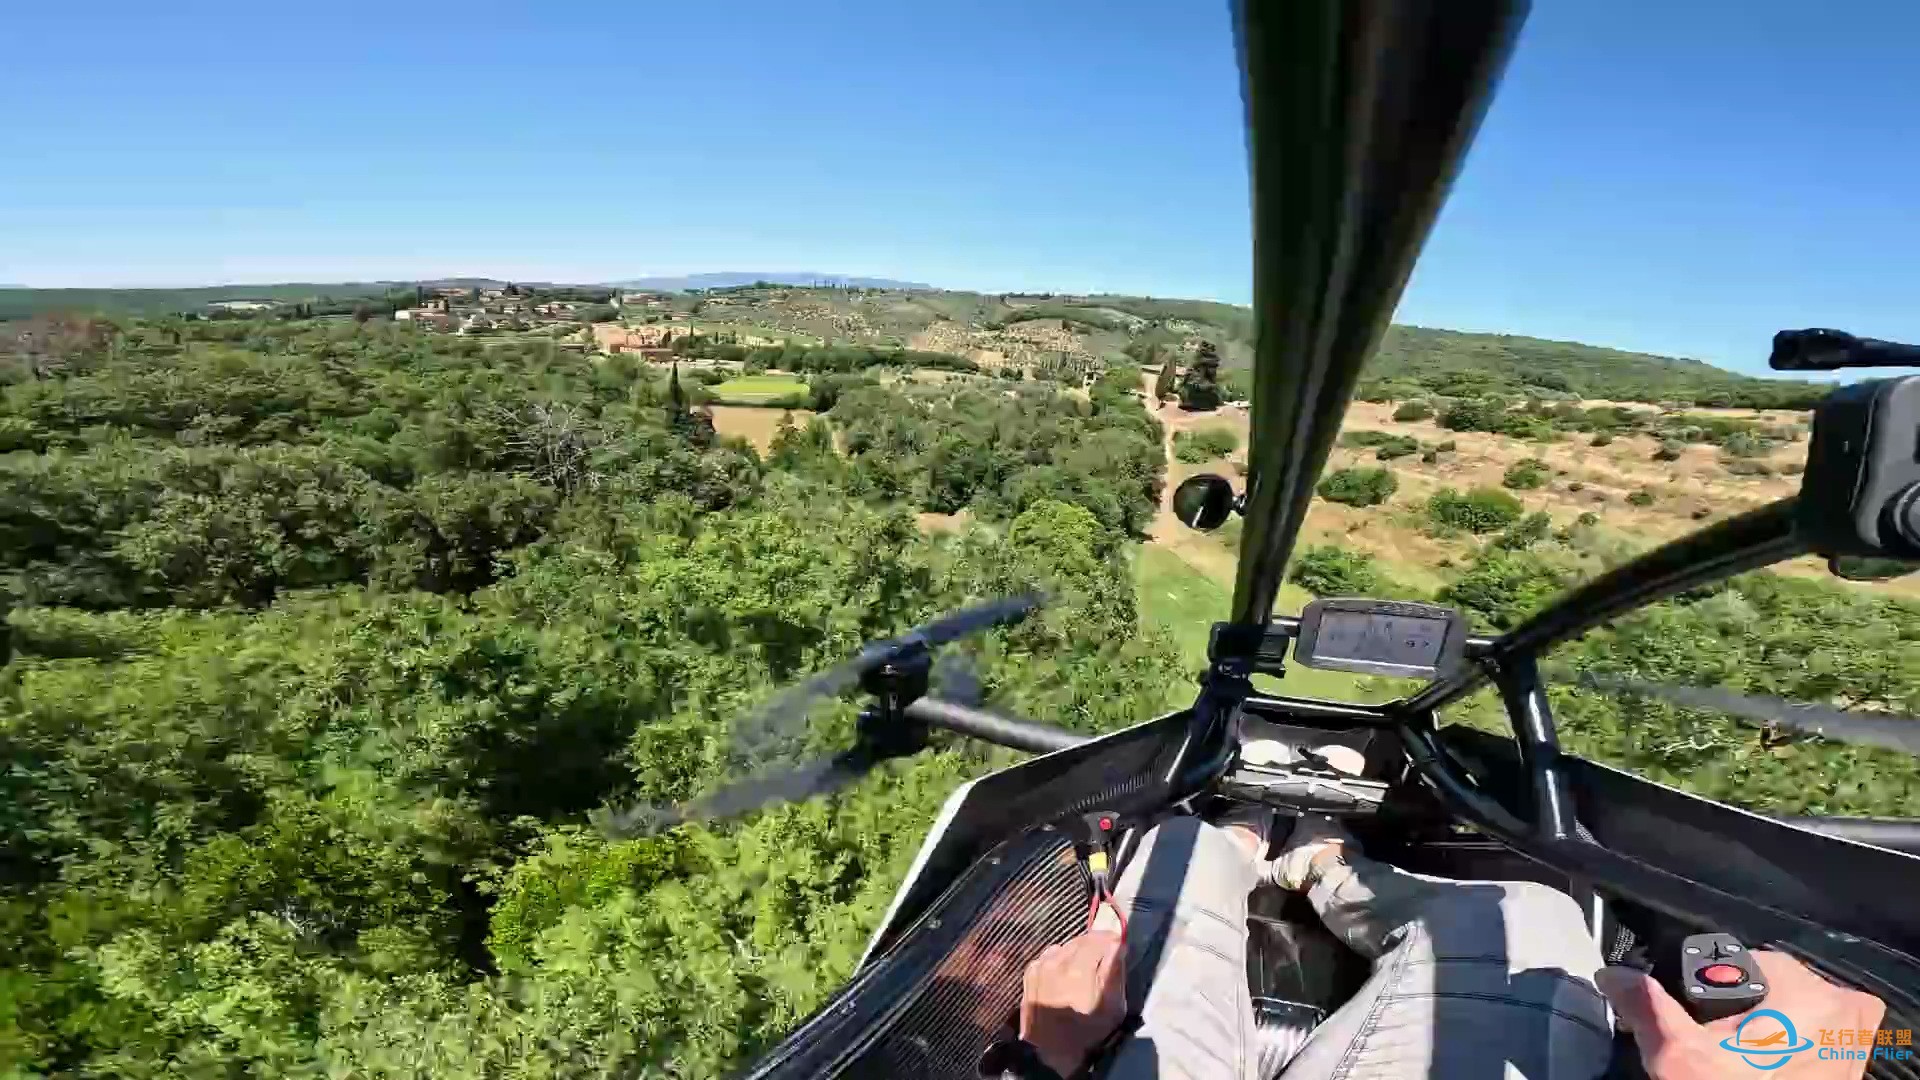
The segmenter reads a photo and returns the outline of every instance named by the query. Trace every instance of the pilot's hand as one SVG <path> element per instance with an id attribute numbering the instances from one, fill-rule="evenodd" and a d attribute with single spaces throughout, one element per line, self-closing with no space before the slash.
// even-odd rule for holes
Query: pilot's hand
<path id="1" fill-rule="evenodd" d="M 1028 966 L 1024 974 L 1019 1036 L 1034 1047 L 1042 1061 L 1062 1077 L 1070 1076 L 1081 1067 L 1089 1053 L 1118 1027 L 1125 1017 L 1125 949 L 1120 935 L 1102 930 L 1093 930 L 1062 944 L 1050 946 Z"/>
<path id="2" fill-rule="evenodd" d="M 1744 1055 L 1724 1048 L 1721 1042 L 1735 1035 L 1745 1013 L 1700 1025 L 1657 981 L 1631 968 L 1613 967 L 1599 971 L 1595 982 L 1611 1002 L 1622 1024 L 1632 1031 L 1645 1069 L 1651 1080 L 1715 1080 L 1752 1077 L 1753 1069 Z M 1877 1031 L 1886 1008 L 1877 997 L 1831 984 L 1793 957 L 1760 949 L 1752 953 L 1770 986 L 1762 1007 L 1788 1016 L 1801 1040 L 1815 1042 L 1813 1047 L 1793 1054 L 1768 1075 L 1785 1080 L 1856 1080 L 1866 1071 L 1867 1060 L 1821 1060 L 1821 1031 Z M 1778 1023 L 1762 1016 L 1740 1033 L 1742 1043 L 1752 1043 L 1781 1029 Z M 1755 1058 L 1762 1066 L 1779 1059 Z"/>

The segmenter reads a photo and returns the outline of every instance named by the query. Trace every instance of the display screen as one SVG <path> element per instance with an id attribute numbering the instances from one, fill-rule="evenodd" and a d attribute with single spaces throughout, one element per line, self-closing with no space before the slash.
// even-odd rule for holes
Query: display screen
<path id="1" fill-rule="evenodd" d="M 1328 610 L 1321 617 L 1312 654 L 1317 658 L 1360 661 L 1412 668 L 1432 669 L 1438 667 L 1449 624 L 1449 620 L 1379 612 Z"/>

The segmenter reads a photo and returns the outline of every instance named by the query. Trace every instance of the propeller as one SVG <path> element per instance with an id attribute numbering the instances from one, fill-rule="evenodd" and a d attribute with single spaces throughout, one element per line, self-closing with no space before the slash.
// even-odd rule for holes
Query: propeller
<path id="1" fill-rule="evenodd" d="M 766 745 L 805 729 L 805 717 L 815 702 L 840 694 L 880 672 L 889 664 L 912 654 L 924 653 L 997 626 L 1016 623 L 1044 604 L 1044 596 L 1030 592 L 965 607 L 935 619 L 900 636 L 864 645 L 849 661 L 812 676 L 783 691 L 735 728 L 734 744 L 751 762 Z M 972 692 L 978 697 L 978 681 L 975 677 Z"/>
<path id="2" fill-rule="evenodd" d="M 1842 742 L 1893 749 L 1920 756 L 1920 717 L 1902 714 L 1860 712 L 1827 705 L 1798 703 L 1774 697 L 1742 694 L 1720 689 L 1661 684 L 1636 679 L 1580 672 L 1574 681 L 1583 688 L 1660 699 L 1688 708 L 1715 710 L 1764 726 L 1781 728 Z"/>
<path id="3" fill-rule="evenodd" d="M 859 780 L 883 761 L 919 750 L 925 731 L 903 716 L 906 706 L 925 693 L 933 670 L 932 650 L 997 626 L 1017 623 L 1045 602 L 1039 593 L 1027 593 L 961 608 L 897 637 L 864 645 L 849 661 L 809 677 L 781 692 L 735 729 L 735 745 L 753 766 L 757 757 L 804 730 L 807 713 L 816 702 L 860 685 L 877 699 L 859 718 L 855 745 L 829 758 L 765 769 L 680 806 L 665 808 L 644 805 L 600 816 L 602 829 L 617 834 L 649 833 L 690 820 L 715 820 L 739 816 L 772 804 L 798 801 L 835 791 Z M 943 657 L 938 673 L 943 689 L 959 700 L 974 704 L 980 697 L 979 679 L 966 663 Z"/>

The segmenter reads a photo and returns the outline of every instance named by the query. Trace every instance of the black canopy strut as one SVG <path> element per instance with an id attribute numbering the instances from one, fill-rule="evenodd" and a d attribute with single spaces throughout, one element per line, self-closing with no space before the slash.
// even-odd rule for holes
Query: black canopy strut
<path id="1" fill-rule="evenodd" d="M 1307 3 L 1241 0 L 1235 6 L 1250 141 L 1256 360 L 1245 542 L 1231 618 L 1246 627 L 1267 621 L 1316 480 L 1332 446 L 1361 367 L 1376 346 L 1484 110 L 1528 5 L 1522 0 L 1391 0 Z"/>

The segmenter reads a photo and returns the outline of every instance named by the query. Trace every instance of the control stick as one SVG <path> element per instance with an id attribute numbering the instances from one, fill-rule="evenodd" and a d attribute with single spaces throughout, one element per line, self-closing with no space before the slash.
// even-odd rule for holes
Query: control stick
<path id="1" fill-rule="evenodd" d="M 1733 935 L 1722 933 L 1688 935 L 1678 949 L 1678 965 L 1670 970 L 1667 989 L 1683 1004 L 1696 1021 L 1706 1023 L 1745 1012 L 1763 1003 L 1767 990 L 1764 975 L 1743 944 Z"/>

